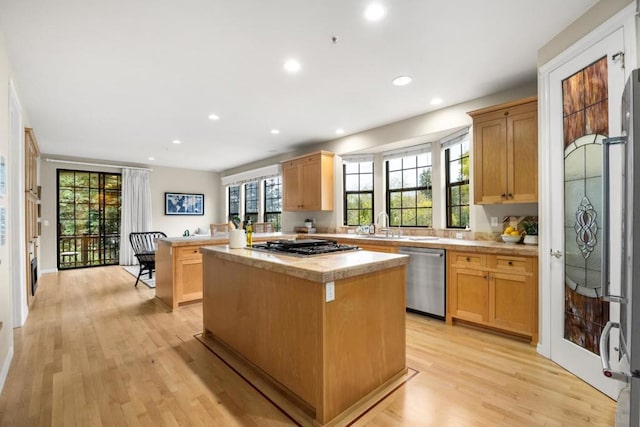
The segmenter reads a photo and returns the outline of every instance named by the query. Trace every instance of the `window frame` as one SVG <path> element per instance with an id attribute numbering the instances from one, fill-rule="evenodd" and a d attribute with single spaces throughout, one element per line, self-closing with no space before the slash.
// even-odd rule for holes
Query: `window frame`
<path id="1" fill-rule="evenodd" d="M 470 167 L 467 173 L 467 179 L 456 181 L 450 181 L 450 163 L 460 160 L 462 172 L 462 163 L 466 157 L 468 165 L 470 161 L 470 153 L 471 149 L 469 145 L 465 156 L 465 154 L 461 152 L 461 157 L 450 161 L 450 151 L 452 148 L 462 146 L 466 141 L 468 144 L 468 138 L 461 141 L 445 148 L 444 153 L 445 183 L 445 199 L 446 221 L 446 228 L 455 229 L 464 229 L 469 226 L 470 216 Z M 461 189 L 466 185 L 467 187 L 467 203 L 452 205 L 451 196 L 453 189 L 457 187 Z M 461 209 L 466 206 L 467 210 L 467 224 L 462 224 L 462 215 L 460 218 L 460 225 L 453 225 L 452 217 L 453 213 L 453 208 L 457 207 Z"/>
<path id="2" fill-rule="evenodd" d="M 386 212 L 389 218 L 389 227 L 400 227 L 433 228 L 434 224 L 433 214 L 434 210 L 433 203 L 433 175 L 434 171 L 433 160 L 433 152 L 430 150 L 419 153 L 411 154 L 385 159 L 386 201 Z M 431 178 L 430 185 L 426 186 L 404 187 L 392 189 L 390 183 L 390 161 L 400 159 L 402 163 L 401 169 L 404 182 L 404 172 L 412 169 L 416 169 L 416 184 L 418 184 L 420 178 L 417 174 L 417 170 L 421 168 L 429 168 Z M 392 214 L 391 200 L 394 193 L 400 193 L 401 206 L 400 209 L 400 224 L 394 222 L 395 217 Z M 415 206 L 405 208 L 402 204 L 403 200 L 402 193 L 416 191 Z M 427 191 L 430 195 L 431 206 L 422 208 L 418 206 L 418 191 Z M 423 224 L 418 224 L 418 209 L 429 209 L 430 213 L 431 223 L 427 225 Z M 413 209 L 415 212 L 414 216 L 415 220 L 415 225 L 406 225 L 402 223 L 403 215 L 403 211 Z M 420 167 L 418 157 L 425 154 L 429 154 L 429 161 L 427 165 Z M 415 158 L 415 167 L 404 168 L 404 164 L 405 160 L 412 157 Z M 394 211 L 399 208 L 393 208 Z"/>
<path id="3" fill-rule="evenodd" d="M 260 208 L 259 204 L 260 200 L 260 196 L 259 191 L 260 188 L 259 181 L 255 181 L 247 182 L 243 184 L 244 188 L 244 197 L 243 201 L 244 207 L 244 218 L 245 222 L 249 219 L 251 219 L 252 223 L 259 222 Z M 255 197 L 248 198 L 249 190 L 249 186 L 255 187 Z M 255 203 L 255 210 L 249 210 L 248 202 L 252 202 Z"/>
<path id="4" fill-rule="evenodd" d="M 345 162 L 343 165 L 343 225 L 348 226 L 352 226 L 369 225 L 375 221 L 374 215 L 375 209 L 375 184 L 374 161 L 372 160 L 363 161 Z M 371 198 L 371 220 L 364 224 L 359 222 L 363 219 L 362 212 L 364 210 L 361 205 L 361 195 L 365 195 L 369 194 Z M 358 175 L 358 184 L 359 190 L 355 191 L 347 191 L 347 175 Z M 371 175 L 371 190 L 361 190 L 361 175 L 366 175 Z M 358 209 L 348 209 L 348 195 L 358 195 Z M 349 216 L 347 212 L 356 210 L 358 213 L 359 224 L 349 224 L 348 221 Z M 347 163 L 358 164 L 358 173 L 351 173 L 347 174 Z M 361 170 L 361 163 L 371 163 L 371 172 L 367 172 L 363 173 Z"/>
<path id="5" fill-rule="evenodd" d="M 263 181 L 263 207 L 264 205 L 263 217 L 265 222 L 272 222 L 274 226 L 274 231 L 281 231 L 282 221 L 282 176 L 277 176 L 275 177 L 265 178 Z M 267 210 L 268 200 L 278 200 L 279 199 L 280 211 L 271 211 Z M 280 189 L 276 191 L 278 191 L 279 197 L 276 198 L 272 197 L 268 197 L 267 187 L 277 187 Z M 269 180 L 277 179 L 277 184 L 268 184 Z M 269 216 L 276 216 L 276 221 L 269 221 Z"/>
<path id="6" fill-rule="evenodd" d="M 228 186 L 228 195 L 227 193 L 228 201 L 228 219 L 231 220 L 234 216 L 240 217 L 240 185 L 238 184 L 236 185 L 232 185 Z M 232 200 L 232 194 L 236 193 L 236 201 L 234 202 Z M 237 207 L 237 211 L 232 211 L 232 205 L 235 204 Z"/>

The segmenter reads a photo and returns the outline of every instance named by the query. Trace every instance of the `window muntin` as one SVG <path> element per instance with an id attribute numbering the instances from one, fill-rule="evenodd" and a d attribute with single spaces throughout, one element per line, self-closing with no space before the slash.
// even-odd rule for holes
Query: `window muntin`
<path id="1" fill-rule="evenodd" d="M 344 189 L 344 225 L 370 225 L 373 221 L 373 199 L 374 195 L 373 178 L 373 161 L 366 161 L 362 162 L 348 162 L 343 165 Z"/>
<path id="2" fill-rule="evenodd" d="M 432 157 L 430 152 L 386 160 L 387 180 L 387 212 L 389 216 L 391 226 L 415 227 L 433 227 L 432 184 Z"/>
<path id="3" fill-rule="evenodd" d="M 466 228 L 469 224 L 469 140 L 464 140 L 457 144 L 453 145 L 445 150 L 445 180 L 446 194 L 447 228 Z"/>
<path id="4" fill-rule="evenodd" d="M 238 184 L 234 186 L 229 186 L 228 202 L 229 210 L 228 215 L 229 219 L 239 215 L 240 197 L 240 188 Z"/>
<path id="5" fill-rule="evenodd" d="M 274 223 L 274 231 L 281 231 L 282 203 L 282 177 L 275 177 L 264 180 L 264 221 Z"/>
<path id="6" fill-rule="evenodd" d="M 244 190 L 245 222 L 246 222 L 250 219 L 252 223 L 258 222 L 258 204 L 259 200 L 258 191 L 258 182 L 257 181 L 244 184 Z"/>

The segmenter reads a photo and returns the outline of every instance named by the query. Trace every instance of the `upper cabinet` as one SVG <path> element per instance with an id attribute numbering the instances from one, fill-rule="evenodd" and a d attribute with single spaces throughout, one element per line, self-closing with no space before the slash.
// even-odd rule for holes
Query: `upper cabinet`
<path id="1" fill-rule="evenodd" d="M 37 182 L 37 160 L 40 154 L 35 136 L 32 128 L 25 128 L 25 191 L 36 198 L 40 198 L 37 192 L 38 183 Z"/>
<path id="2" fill-rule="evenodd" d="M 308 155 L 291 159 L 282 163 L 283 185 L 283 210 L 288 211 L 312 211 L 333 210 L 334 164 L 334 154 L 326 151 L 319 151 Z"/>
<path id="3" fill-rule="evenodd" d="M 473 119 L 473 127 L 474 143 L 473 147 L 474 167 L 474 203 L 479 204 L 529 203 L 538 202 L 538 144 L 537 121 L 537 97 L 529 98 L 473 111 L 468 113 Z"/>

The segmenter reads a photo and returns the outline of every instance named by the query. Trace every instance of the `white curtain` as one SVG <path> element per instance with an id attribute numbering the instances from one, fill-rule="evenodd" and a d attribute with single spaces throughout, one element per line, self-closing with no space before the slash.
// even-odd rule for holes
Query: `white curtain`
<path id="1" fill-rule="evenodd" d="M 119 261 L 120 265 L 132 265 L 137 263 L 129 239 L 130 232 L 137 232 L 152 231 L 152 208 L 151 197 L 150 174 L 148 170 L 123 168 L 122 173 L 122 192 L 121 215 L 120 254 Z"/>

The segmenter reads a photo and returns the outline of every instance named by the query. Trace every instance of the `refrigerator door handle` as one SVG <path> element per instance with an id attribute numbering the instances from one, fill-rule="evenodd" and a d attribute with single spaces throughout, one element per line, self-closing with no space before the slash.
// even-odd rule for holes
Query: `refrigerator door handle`
<path id="1" fill-rule="evenodd" d="M 625 382 L 629 382 L 630 378 L 630 375 L 621 371 L 615 371 L 611 369 L 609 355 L 609 336 L 612 328 L 618 328 L 620 327 L 619 323 L 608 321 L 605 326 L 600 337 L 599 348 L 600 355 L 602 366 L 603 376 Z"/>
<path id="2" fill-rule="evenodd" d="M 624 298 L 610 294 L 610 283 L 609 279 L 610 275 L 609 257 L 610 253 L 610 221 L 609 178 L 610 167 L 609 152 L 611 145 L 624 144 L 628 142 L 627 136 L 619 136 L 617 137 L 606 138 L 602 140 L 602 195 L 603 199 L 602 216 L 602 243 L 601 266 L 601 296 L 603 300 L 614 302 L 624 302 Z"/>

